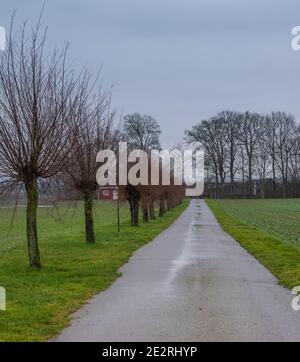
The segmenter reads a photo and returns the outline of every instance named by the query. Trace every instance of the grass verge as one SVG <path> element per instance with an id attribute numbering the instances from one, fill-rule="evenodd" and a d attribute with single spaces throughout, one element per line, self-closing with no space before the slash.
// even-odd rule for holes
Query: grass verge
<path id="1" fill-rule="evenodd" d="M 84 241 L 83 211 L 81 206 L 72 214 L 62 208 L 60 213 L 64 217 L 56 218 L 49 217 L 49 209 L 39 209 L 40 244 L 43 267 L 41 271 L 31 271 L 27 265 L 27 255 L 24 237 L 24 210 L 20 209 L 11 232 L 7 238 L 8 219 L 7 210 L 0 209 L 0 285 L 6 289 L 7 297 L 7 311 L 0 311 L 0 341 L 45 341 L 57 335 L 62 329 L 68 325 L 70 313 L 77 309 L 93 295 L 105 289 L 119 276 L 118 269 L 126 262 L 133 252 L 152 239 L 171 224 L 185 209 L 189 203 L 186 199 L 182 204 L 169 212 L 163 217 L 137 227 L 130 227 L 129 222 L 129 215 L 126 208 L 122 215 L 121 233 L 116 232 L 115 217 L 115 209 L 110 209 L 106 206 L 97 206 L 95 212 L 95 223 L 97 243 L 93 245 L 87 245 Z"/>
<path id="2" fill-rule="evenodd" d="M 251 254 L 278 278 L 280 284 L 291 289 L 296 286 L 300 285 L 300 250 L 299 246 L 291 244 L 264 231 L 246 223 L 240 220 L 236 217 L 231 217 L 222 205 L 223 200 L 206 200 L 208 205 L 215 215 L 224 230 L 236 240 Z"/>

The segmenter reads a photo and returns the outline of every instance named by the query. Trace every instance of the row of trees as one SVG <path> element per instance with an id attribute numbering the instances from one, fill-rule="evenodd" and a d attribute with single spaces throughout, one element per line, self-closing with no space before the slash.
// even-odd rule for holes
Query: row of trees
<path id="1" fill-rule="evenodd" d="M 262 181 L 272 177 L 274 188 L 279 184 L 283 197 L 287 197 L 289 182 L 298 183 L 300 179 L 300 128 L 293 115 L 282 112 L 275 112 L 265 115 L 249 112 L 244 113 L 229 111 L 224 111 L 209 119 L 202 121 L 190 130 L 186 131 L 187 142 L 199 142 L 205 151 L 206 159 L 207 181 L 214 183 L 219 191 L 218 197 L 223 197 L 224 184 L 228 182 L 233 183 L 237 181 L 241 181 L 248 184 L 249 197 L 253 196 L 253 180 L 258 179 Z"/>
<path id="2" fill-rule="evenodd" d="M 135 186 L 131 185 L 123 186 L 119 187 L 121 198 L 125 199 L 130 203 L 131 219 L 131 224 L 136 227 L 139 222 L 139 209 L 142 208 L 143 221 L 147 222 L 151 219 L 155 219 L 155 213 L 154 204 L 159 203 L 159 216 L 164 216 L 165 212 L 169 210 L 180 203 L 184 196 L 184 187 L 174 185 L 174 177 L 171 171 L 170 178 L 170 185 L 162 185 L 161 179 L 158 185 L 151 185 L 151 165 L 148 165 L 148 185 L 139 185 Z M 150 158 L 151 150 L 161 150 L 159 137 L 161 133 L 160 127 L 153 117 L 145 115 L 143 116 L 137 113 L 124 117 L 124 122 L 121 131 L 121 139 L 127 142 L 129 150 L 137 150 L 145 151 Z"/>
<path id="3" fill-rule="evenodd" d="M 60 52 L 56 50 L 50 54 L 46 50 L 46 31 L 39 22 L 37 27 L 31 30 L 29 35 L 25 25 L 15 32 L 12 27 L 7 43 L 7 50 L 1 55 L 0 68 L 0 196 L 7 196 L 13 191 L 25 188 L 27 197 L 26 222 L 28 254 L 30 266 L 37 269 L 41 268 L 41 262 L 38 239 L 37 224 L 37 209 L 41 187 L 55 182 L 77 192 L 84 201 L 86 243 L 95 243 L 93 203 L 97 188 L 96 173 L 99 166 L 96 162 L 96 156 L 99 150 L 106 149 L 117 151 L 119 141 L 123 139 L 127 141 L 131 148 L 139 148 L 148 152 L 154 147 L 159 147 L 160 128 L 152 117 L 135 114 L 125 117 L 121 127 L 114 122 L 115 114 L 111 110 L 111 97 L 110 90 L 104 90 L 98 86 L 99 75 L 94 78 L 86 68 L 77 74 L 67 61 L 67 48 Z M 130 202 L 132 225 L 138 225 L 139 208 L 142 207 L 144 221 L 155 218 L 154 203 L 158 200 L 160 204 L 160 217 L 164 214 L 166 209 L 176 205 L 182 199 L 182 190 L 171 186 L 166 188 L 139 186 L 120 187 L 119 195 Z"/>

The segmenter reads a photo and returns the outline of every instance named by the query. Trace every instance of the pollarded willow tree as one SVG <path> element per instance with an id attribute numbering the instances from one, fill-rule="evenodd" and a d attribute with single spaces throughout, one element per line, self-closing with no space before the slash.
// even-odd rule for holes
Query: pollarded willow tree
<path id="1" fill-rule="evenodd" d="M 93 214 L 93 202 L 98 185 L 96 176 L 99 165 L 96 161 L 98 152 L 102 150 L 117 150 L 118 129 L 114 127 L 114 113 L 110 111 L 110 91 L 100 91 L 97 96 L 93 94 L 93 89 L 96 81 L 91 82 L 91 75 L 85 71 L 80 81 L 76 87 L 78 89 L 76 105 L 73 106 L 72 115 L 72 119 L 73 125 L 70 140 L 70 146 L 71 150 L 68 156 L 68 161 L 62 175 L 63 181 L 73 189 L 77 191 L 83 199 L 84 205 L 84 211 L 86 243 L 95 243 L 94 221 Z"/>
<path id="2" fill-rule="evenodd" d="M 37 26 L 29 32 L 26 25 L 15 31 L 13 20 L 7 42 L 7 50 L 1 55 L 0 66 L 0 179 L 2 193 L 6 193 L 18 186 L 24 185 L 27 197 L 26 221 L 28 253 L 30 266 L 37 269 L 41 268 L 41 262 L 38 239 L 37 224 L 37 211 L 39 194 L 38 185 L 40 180 L 52 177 L 58 173 L 63 166 L 69 151 L 69 123 L 72 105 L 72 96 L 74 85 L 73 75 L 66 65 L 66 49 L 61 52 L 54 51 L 50 55 L 46 50 L 46 29 L 42 27 L 39 21 Z"/>

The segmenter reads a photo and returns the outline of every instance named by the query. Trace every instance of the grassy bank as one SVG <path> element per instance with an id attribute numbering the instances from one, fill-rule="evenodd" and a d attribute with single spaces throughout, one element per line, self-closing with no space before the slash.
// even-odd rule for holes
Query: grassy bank
<path id="1" fill-rule="evenodd" d="M 300 285 L 300 245 L 299 240 L 300 200 L 206 200 L 208 205 L 214 213 L 224 230 L 228 233 L 235 239 L 258 260 L 277 277 L 280 283 L 289 288 Z"/>
<path id="2" fill-rule="evenodd" d="M 41 341 L 49 339 L 54 336 L 68 324 L 69 320 L 68 316 L 94 294 L 105 289 L 119 276 L 118 270 L 128 259 L 134 251 L 152 239 L 171 224 L 187 207 L 189 202 L 185 200 L 183 204 L 169 212 L 162 218 L 158 218 L 148 224 L 142 224 L 138 227 L 130 227 L 128 207 L 121 208 L 121 231 L 119 235 L 116 226 L 116 211 L 112 204 L 96 205 L 95 210 L 95 222 L 97 242 L 95 245 L 88 245 L 84 243 L 84 232 L 82 204 L 73 209 L 63 205 L 56 210 L 52 208 L 39 208 L 39 222 L 40 244 L 43 268 L 40 272 L 32 271 L 28 269 L 25 236 L 25 208 L 19 207 L 10 234 L 7 235 L 11 218 L 10 208 L 0 208 L 0 286 L 6 287 L 7 297 L 7 311 L 0 311 L 0 341 Z"/>

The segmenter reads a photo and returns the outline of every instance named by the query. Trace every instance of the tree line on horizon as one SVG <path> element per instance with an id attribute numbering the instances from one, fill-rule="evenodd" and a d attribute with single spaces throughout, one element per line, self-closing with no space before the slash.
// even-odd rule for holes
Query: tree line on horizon
<path id="1" fill-rule="evenodd" d="M 215 186 L 217 199 L 226 196 L 224 189 L 227 183 L 233 184 L 239 182 L 247 187 L 248 197 L 254 197 L 253 180 L 261 180 L 262 188 L 266 179 L 272 179 L 274 190 L 279 187 L 281 196 L 285 198 L 290 196 L 289 189 L 292 184 L 298 190 L 300 186 L 300 126 L 296 121 L 294 116 L 285 112 L 273 112 L 269 114 L 264 114 L 249 112 L 223 111 L 212 117 L 201 121 L 190 130 L 186 130 L 186 141 L 191 142 L 198 142 L 205 152 L 206 182 Z"/>

